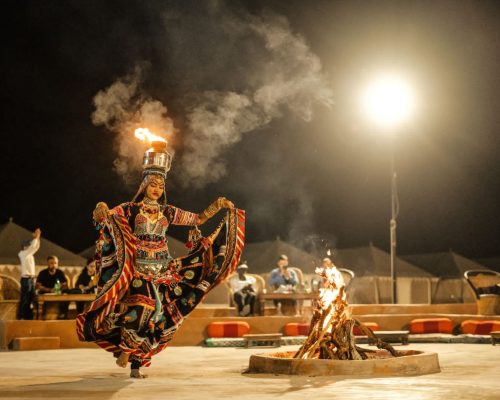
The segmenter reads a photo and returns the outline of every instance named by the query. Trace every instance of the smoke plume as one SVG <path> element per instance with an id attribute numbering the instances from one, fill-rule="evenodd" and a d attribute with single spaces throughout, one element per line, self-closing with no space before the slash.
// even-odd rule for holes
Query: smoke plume
<path id="1" fill-rule="evenodd" d="M 140 88 L 143 76 L 143 67 L 137 66 L 131 74 L 119 79 L 107 88 L 98 92 L 94 99 L 95 110 L 91 117 L 94 124 L 98 126 L 102 125 L 117 134 L 116 147 L 118 155 L 114 162 L 115 171 L 128 183 L 132 183 L 134 174 L 141 168 L 143 152 L 133 134 L 136 128 L 144 126 L 149 128 L 160 136 L 166 137 L 175 131 L 173 121 L 167 115 L 167 109 L 162 103 L 143 94 Z"/>
<path id="2" fill-rule="evenodd" d="M 308 47 L 303 37 L 293 33 L 286 18 L 272 14 L 266 14 L 262 16 L 240 15 L 219 12 L 212 15 L 212 19 L 231 39 L 229 44 L 234 49 L 234 42 L 242 41 L 234 53 L 225 51 L 226 57 L 242 58 L 238 52 L 246 51 L 251 53 L 252 62 L 248 63 L 240 77 L 244 80 L 238 83 L 242 90 L 236 91 L 206 91 L 192 98 L 186 110 L 186 120 L 189 133 L 185 139 L 185 149 L 182 159 L 182 169 L 189 179 L 189 184 L 198 186 L 218 180 L 226 171 L 223 153 L 231 145 L 241 140 L 243 135 L 265 126 L 288 110 L 306 121 L 311 120 L 315 103 L 332 105 L 332 94 L 322 75 L 320 60 Z"/>
<path id="3" fill-rule="evenodd" d="M 320 60 L 309 48 L 303 37 L 293 32 L 287 18 L 267 12 L 257 16 L 240 9 L 229 9 L 225 2 L 212 1 L 190 12 L 164 11 L 164 37 L 156 38 L 156 47 L 163 47 L 164 71 L 168 70 L 167 82 L 174 82 L 177 89 L 183 91 L 180 98 L 183 129 L 175 141 L 183 144 L 182 156 L 177 161 L 182 177 L 176 180 L 192 187 L 200 187 L 216 181 L 226 173 L 225 152 L 246 134 L 265 127 L 274 119 L 290 113 L 307 121 L 311 120 L 315 104 L 332 105 L 332 94 L 322 75 Z M 141 154 L 131 133 L 136 126 L 145 125 L 157 134 L 173 133 L 174 129 L 172 121 L 167 115 L 167 109 L 163 104 L 144 95 L 141 90 L 142 70 L 138 68 L 130 76 L 120 79 L 94 97 L 96 109 L 92 117 L 93 124 L 102 125 L 117 133 L 118 158 L 115 162 L 116 171 L 126 178 L 140 165 Z"/>

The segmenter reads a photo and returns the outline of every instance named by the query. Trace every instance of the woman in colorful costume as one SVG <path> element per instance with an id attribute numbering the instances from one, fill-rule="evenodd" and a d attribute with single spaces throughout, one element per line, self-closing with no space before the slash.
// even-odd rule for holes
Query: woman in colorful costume
<path id="1" fill-rule="evenodd" d="M 144 158 L 143 180 L 134 199 L 109 210 L 105 203 L 98 203 L 94 212 L 94 220 L 100 232 L 96 248 L 96 259 L 99 276 L 97 297 L 86 311 L 77 317 L 77 332 L 80 340 L 94 342 L 117 357 L 116 363 L 123 368 L 131 363 L 131 377 L 138 378 L 145 377 L 138 368 L 150 365 L 152 356 L 163 350 L 168 344 L 183 321 L 208 292 L 232 273 L 237 265 L 243 248 L 244 238 L 244 211 L 235 209 L 233 203 L 223 198 L 219 198 L 200 214 L 185 211 L 166 203 L 165 181 L 170 165 L 170 156 L 161 145 L 147 151 Z M 166 233 L 170 224 L 191 226 L 188 256 L 174 259 L 170 256 L 166 238 Z M 213 217 L 222 208 L 229 209 L 215 231 L 207 237 L 202 237 L 197 227 Z"/>

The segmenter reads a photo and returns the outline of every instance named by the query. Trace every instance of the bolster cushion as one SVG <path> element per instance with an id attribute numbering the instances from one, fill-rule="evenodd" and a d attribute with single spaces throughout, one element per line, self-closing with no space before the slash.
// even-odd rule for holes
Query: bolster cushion
<path id="1" fill-rule="evenodd" d="M 306 323 L 287 323 L 284 328 L 284 335 L 287 336 L 307 336 L 308 332 L 309 332 L 310 324 Z"/>
<path id="2" fill-rule="evenodd" d="M 222 322 L 213 322 L 208 325 L 207 329 L 208 337 L 211 338 L 229 338 L 242 337 L 250 331 L 250 327 L 248 323 L 243 321 L 226 321 Z"/>
<path id="3" fill-rule="evenodd" d="M 441 333 L 444 334 L 451 334 L 453 330 L 453 324 L 451 320 L 447 318 L 426 318 L 422 319 L 415 319 L 410 322 L 410 333 L 415 334 Z"/>
<path id="4" fill-rule="evenodd" d="M 461 324 L 462 333 L 467 334 L 487 335 L 494 331 L 500 331 L 500 321 L 490 320 L 478 321 L 480 320 L 464 320 Z"/>

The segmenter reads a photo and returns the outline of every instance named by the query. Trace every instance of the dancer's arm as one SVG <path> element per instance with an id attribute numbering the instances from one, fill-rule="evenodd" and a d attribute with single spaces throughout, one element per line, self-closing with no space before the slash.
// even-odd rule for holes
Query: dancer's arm
<path id="1" fill-rule="evenodd" d="M 233 209 L 235 207 L 233 203 L 224 197 L 220 197 L 215 201 L 205 210 L 198 215 L 198 225 L 202 225 L 215 215 L 223 208 Z"/>

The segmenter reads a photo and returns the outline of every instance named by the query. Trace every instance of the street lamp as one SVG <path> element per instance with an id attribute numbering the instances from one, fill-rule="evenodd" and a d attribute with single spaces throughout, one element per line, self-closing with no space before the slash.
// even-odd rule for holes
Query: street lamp
<path id="1" fill-rule="evenodd" d="M 395 261 L 397 243 L 396 234 L 397 223 L 396 221 L 399 210 L 399 204 L 397 192 L 397 175 L 395 170 L 393 137 L 399 127 L 410 118 L 413 113 L 415 106 L 415 99 L 413 91 L 409 84 L 397 76 L 389 75 L 385 75 L 376 80 L 369 86 L 364 94 L 363 99 L 364 107 L 370 119 L 384 132 L 391 136 L 391 208 L 390 231 L 390 259 L 391 281 L 391 300 L 394 305 L 397 301 Z"/>

